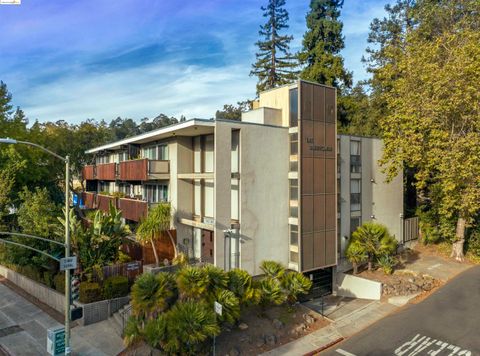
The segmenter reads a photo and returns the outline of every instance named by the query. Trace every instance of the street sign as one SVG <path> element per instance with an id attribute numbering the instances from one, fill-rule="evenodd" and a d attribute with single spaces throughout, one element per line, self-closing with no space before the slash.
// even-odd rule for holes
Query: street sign
<path id="1" fill-rule="evenodd" d="M 215 301 L 214 303 L 214 307 L 215 313 L 221 316 L 222 314 L 222 305 L 219 303 Z"/>
<path id="2" fill-rule="evenodd" d="M 58 327 L 54 327 L 47 330 L 47 350 L 48 354 L 53 356 L 62 355 L 65 353 L 65 330 L 63 326 Z"/>
<path id="3" fill-rule="evenodd" d="M 61 258 L 60 261 L 60 270 L 63 271 L 69 269 L 76 269 L 77 267 L 77 257 L 75 256 L 70 256 L 72 257 Z"/>
<path id="4" fill-rule="evenodd" d="M 136 261 L 137 262 L 133 262 L 127 263 L 126 269 L 127 267 L 127 271 L 134 271 L 139 269 L 140 267 L 140 262 Z"/>

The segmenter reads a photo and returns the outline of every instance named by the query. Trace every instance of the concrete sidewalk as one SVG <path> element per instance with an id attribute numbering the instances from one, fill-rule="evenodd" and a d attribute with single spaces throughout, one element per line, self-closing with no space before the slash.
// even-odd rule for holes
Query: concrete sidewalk
<path id="1" fill-rule="evenodd" d="M 303 355 L 319 349 L 337 341 L 347 338 L 362 330 L 371 324 L 383 318 L 399 308 L 390 304 L 377 301 L 372 301 L 356 310 L 348 314 L 343 315 L 326 327 L 313 332 L 301 338 L 281 346 L 261 355 Z"/>
<path id="2" fill-rule="evenodd" d="M 9 355 L 28 356 L 46 355 L 47 328 L 63 325 L 38 307 L 0 282 L 0 356 L 2 347 Z M 77 326 L 72 329 L 72 347 L 74 355 L 95 356 L 116 355 L 124 349 L 122 340 L 109 325 L 107 320 L 87 327 Z"/>

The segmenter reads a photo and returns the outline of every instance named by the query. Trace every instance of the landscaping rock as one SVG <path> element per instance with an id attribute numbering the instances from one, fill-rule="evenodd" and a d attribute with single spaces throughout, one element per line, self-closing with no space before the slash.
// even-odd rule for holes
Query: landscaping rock
<path id="1" fill-rule="evenodd" d="M 234 347 L 228 352 L 228 356 L 238 356 L 240 355 L 240 351 L 235 347 Z"/>
<path id="2" fill-rule="evenodd" d="M 245 323 L 240 323 L 238 326 L 238 327 L 240 330 L 244 330 L 248 329 L 248 325 Z"/>
<path id="3" fill-rule="evenodd" d="M 266 337 L 265 335 L 265 340 L 267 345 L 272 346 L 276 345 L 277 341 L 277 337 L 274 335 L 267 335 Z"/>
<path id="4" fill-rule="evenodd" d="M 272 321 L 274 327 L 279 330 L 283 328 L 284 326 L 283 322 L 279 321 L 281 320 L 275 319 L 274 318 L 273 323 Z"/>
<path id="5" fill-rule="evenodd" d="M 263 347 L 261 346 L 265 345 L 265 339 L 262 335 L 261 337 L 258 337 L 256 341 L 256 346 L 259 347 Z"/>
<path id="6" fill-rule="evenodd" d="M 244 335 L 240 337 L 240 342 L 245 343 L 251 343 L 251 336 L 247 335 Z"/>
<path id="7" fill-rule="evenodd" d="M 308 324 L 313 324 L 315 322 L 315 318 L 309 314 L 305 314 L 304 313 L 303 318 L 308 326 Z"/>

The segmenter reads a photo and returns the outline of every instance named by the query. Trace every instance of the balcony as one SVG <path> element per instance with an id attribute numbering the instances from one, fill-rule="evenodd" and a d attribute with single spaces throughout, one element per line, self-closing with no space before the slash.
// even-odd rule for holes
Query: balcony
<path id="1" fill-rule="evenodd" d="M 135 160 L 123 161 L 119 163 L 119 174 L 118 179 L 128 181 L 146 181 L 150 179 L 169 179 L 169 160 L 159 160 L 139 159 Z"/>
<path id="2" fill-rule="evenodd" d="M 115 205 L 116 207 L 116 198 L 111 196 L 99 194 L 97 196 L 97 206 L 96 208 L 105 212 L 108 212 L 109 210 L 110 203 L 112 203 L 114 207 Z"/>
<path id="3" fill-rule="evenodd" d="M 83 192 L 82 195 L 83 205 L 88 209 L 94 209 L 95 207 L 95 200 L 96 194 L 91 192 Z"/>
<path id="4" fill-rule="evenodd" d="M 95 166 L 93 165 L 88 165 L 84 167 L 83 168 L 82 175 L 84 180 L 92 180 L 96 179 L 95 174 Z"/>
<path id="5" fill-rule="evenodd" d="M 98 164 L 96 167 L 96 179 L 101 180 L 114 181 L 116 178 L 116 163 L 109 163 L 105 164 Z"/>
<path id="6" fill-rule="evenodd" d="M 125 198 L 119 198 L 118 201 L 118 207 L 122 212 L 123 218 L 134 221 L 139 221 L 147 215 L 148 207 L 148 203 L 145 201 L 131 199 Z"/>

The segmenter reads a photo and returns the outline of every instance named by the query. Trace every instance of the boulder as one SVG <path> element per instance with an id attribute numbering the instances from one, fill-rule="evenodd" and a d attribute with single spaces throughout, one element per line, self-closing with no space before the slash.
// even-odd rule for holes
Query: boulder
<path id="1" fill-rule="evenodd" d="M 244 330 L 248 329 L 248 325 L 247 324 L 242 322 L 242 323 L 239 324 L 238 327 L 240 330 Z"/>
<path id="2" fill-rule="evenodd" d="M 283 322 L 279 321 L 281 320 L 275 319 L 272 322 L 273 326 L 277 329 L 279 330 L 283 328 L 284 326 Z"/>
<path id="3" fill-rule="evenodd" d="M 277 337 L 275 335 L 271 334 L 272 335 L 266 335 L 265 337 L 265 341 L 267 345 L 272 346 L 276 345 L 277 341 Z"/>
<path id="4" fill-rule="evenodd" d="M 233 348 L 229 350 L 228 355 L 229 356 L 239 356 L 240 354 L 240 350 L 239 352 L 238 348 L 234 347 Z"/>

